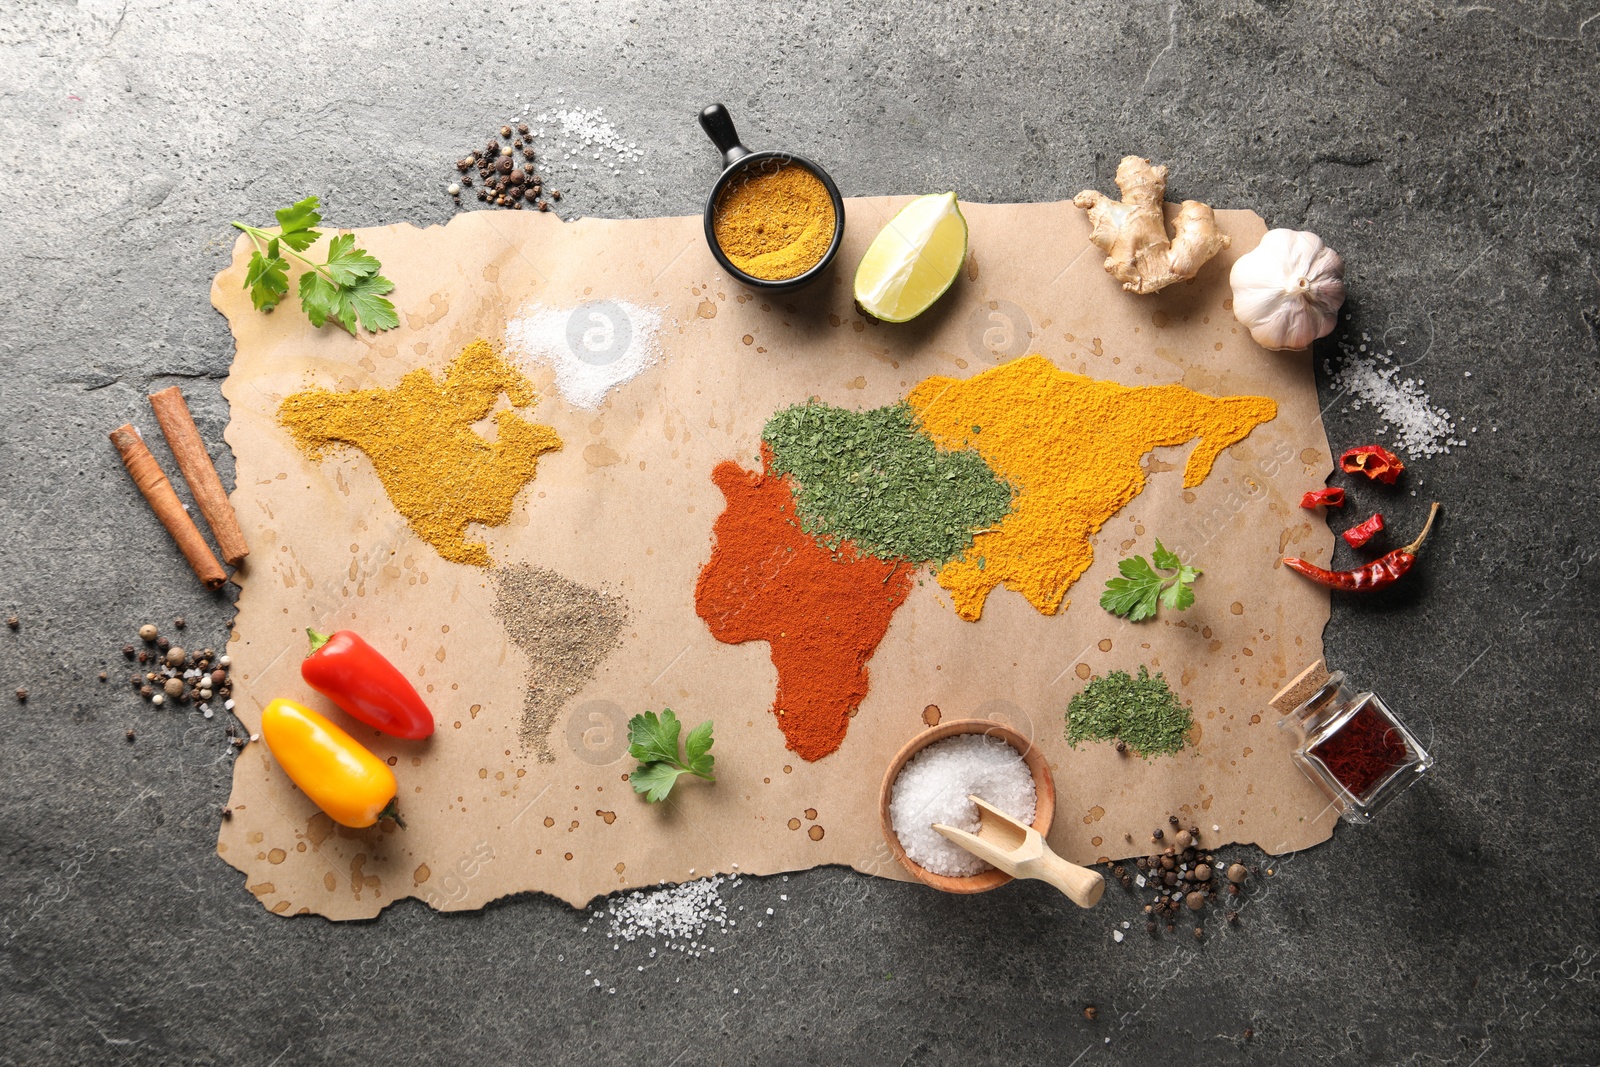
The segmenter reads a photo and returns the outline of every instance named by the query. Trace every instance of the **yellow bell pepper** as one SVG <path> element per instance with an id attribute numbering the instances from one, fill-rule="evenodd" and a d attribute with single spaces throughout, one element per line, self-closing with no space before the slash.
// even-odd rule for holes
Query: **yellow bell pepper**
<path id="1" fill-rule="evenodd" d="M 392 817 L 404 828 L 396 807 L 397 781 L 389 767 L 338 726 L 310 708 L 288 699 L 275 699 L 263 710 L 261 733 L 273 755 L 290 778 L 323 812 L 340 824 L 354 828 L 370 827 L 384 817 Z"/>

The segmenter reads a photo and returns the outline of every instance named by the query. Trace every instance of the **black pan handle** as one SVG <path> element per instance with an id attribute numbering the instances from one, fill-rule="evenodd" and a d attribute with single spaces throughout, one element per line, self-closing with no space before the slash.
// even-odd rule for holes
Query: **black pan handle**
<path id="1" fill-rule="evenodd" d="M 740 143 L 734 123 L 727 109 L 720 103 L 715 103 L 703 109 L 699 116 L 699 124 L 723 155 L 724 166 L 730 165 L 751 152 Z"/>

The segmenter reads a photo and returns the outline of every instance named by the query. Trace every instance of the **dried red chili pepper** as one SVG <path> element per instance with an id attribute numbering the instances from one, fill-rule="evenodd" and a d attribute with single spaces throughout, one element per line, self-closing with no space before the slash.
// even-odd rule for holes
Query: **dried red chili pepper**
<path id="1" fill-rule="evenodd" d="M 1318 506 L 1341 507 L 1345 504 L 1346 491 L 1342 488 L 1336 487 L 1329 487 L 1307 492 L 1303 495 L 1300 506 L 1306 509 L 1312 509 Z"/>
<path id="2" fill-rule="evenodd" d="M 1282 560 L 1285 565 L 1316 582 L 1334 589 L 1349 591 L 1361 591 L 1386 587 L 1398 580 L 1410 570 L 1415 561 L 1417 553 L 1429 533 L 1440 506 L 1436 501 L 1432 506 L 1426 525 L 1415 541 L 1401 548 L 1396 549 L 1361 567 L 1352 570 L 1330 571 L 1299 558 L 1289 557 Z"/>
<path id="3" fill-rule="evenodd" d="M 1381 513 L 1374 513 L 1371 517 L 1360 524 L 1344 531 L 1341 536 L 1353 548 L 1361 548 L 1385 528 L 1384 520 Z"/>
<path id="4" fill-rule="evenodd" d="M 1364 445 L 1349 449 L 1340 456 L 1340 468 L 1347 473 L 1363 473 L 1373 480 L 1393 485 L 1405 468 L 1403 462 L 1392 452 L 1378 445 Z"/>

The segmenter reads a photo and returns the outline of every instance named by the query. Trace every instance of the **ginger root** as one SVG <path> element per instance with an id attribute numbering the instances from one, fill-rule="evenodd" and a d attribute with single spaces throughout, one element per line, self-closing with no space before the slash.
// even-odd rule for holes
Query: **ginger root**
<path id="1" fill-rule="evenodd" d="M 1116 202 L 1095 189 L 1081 191 L 1074 199 L 1074 205 L 1088 210 L 1092 227 L 1091 240 L 1108 254 L 1103 266 L 1127 291 L 1139 294 L 1154 293 L 1176 282 L 1193 278 L 1203 264 L 1232 242 L 1218 230 L 1212 207 L 1196 201 L 1184 201 L 1174 222 L 1174 236 L 1167 237 L 1163 207 L 1167 170 L 1166 166 L 1152 166 L 1147 159 L 1130 155 L 1120 160 L 1115 179 L 1124 199 Z"/>

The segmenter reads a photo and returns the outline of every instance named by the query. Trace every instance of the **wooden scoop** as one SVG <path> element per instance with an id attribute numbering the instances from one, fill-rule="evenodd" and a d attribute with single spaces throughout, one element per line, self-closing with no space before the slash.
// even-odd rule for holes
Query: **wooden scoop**
<path id="1" fill-rule="evenodd" d="M 1036 829 L 1017 821 L 974 795 L 968 797 L 977 807 L 980 818 L 979 832 L 974 834 L 943 824 L 933 824 L 933 828 L 949 840 L 1014 878 L 1040 880 L 1053 886 L 1081 907 L 1090 909 L 1100 900 L 1105 888 L 1104 878 L 1099 873 L 1066 861 L 1053 852 Z"/>

